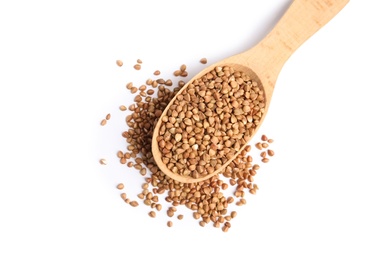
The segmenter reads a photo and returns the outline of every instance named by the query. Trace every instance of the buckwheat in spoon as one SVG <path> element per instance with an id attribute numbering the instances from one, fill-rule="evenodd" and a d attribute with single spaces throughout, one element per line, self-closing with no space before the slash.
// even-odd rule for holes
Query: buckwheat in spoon
<path id="1" fill-rule="evenodd" d="M 282 67 L 295 50 L 329 21 L 347 4 L 350 0 L 294 0 L 280 20 L 269 34 L 255 46 L 244 52 L 224 59 L 202 70 L 181 89 L 171 101 L 162 114 L 154 129 L 152 144 L 153 157 L 161 171 L 175 180 L 186 183 L 198 182 L 209 178 L 217 174 L 239 154 L 256 133 L 263 121 L 268 110 L 276 81 Z"/>

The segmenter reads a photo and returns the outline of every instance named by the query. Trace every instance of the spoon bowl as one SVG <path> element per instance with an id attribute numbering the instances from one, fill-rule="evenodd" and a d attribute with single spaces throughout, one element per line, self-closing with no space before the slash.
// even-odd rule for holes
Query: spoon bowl
<path id="1" fill-rule="evenodd" d="M 172 172 L 162 160 L 162 154 L 159 148 L 158 139 L 160 128 L 162 124 L 162 118 L 166 115 L 169 108 L 174 102 L 177 96 L 183 92 L 194 80 L 199 78 L 211 71 L 216 67 L 229 66 L 235 70 L 246 74 L 251 80 L 256 82 L 261 85 L 264 94 L 265 106 L 260 121 L 252 135 L 245 143 L 249 143 L 262 124 L 269 108 L 276 81 L 283 66 L 292 54 L 309 38 L 314 34 L 335 16 L 350 0 L 294 0 L 286 12 L 269 34 L 261 41 L 250 49 L 222 60 L 207 67 L 201 71 L 190 80 L 189 80 L 169 103 L 155 126 L 152 142 L 152 149 L 153 157 L 160 170 L 168 176 L 180 182 L 187 183 L 199 182 L 207 179 L 219 173 L 244 149 L 246 145 L 242 145 L 240 149 L 236 152 L 234 157 L 226 161 L 222 166 L 212 172 L 197 178 L 187 175 L 182 175 Z"/>

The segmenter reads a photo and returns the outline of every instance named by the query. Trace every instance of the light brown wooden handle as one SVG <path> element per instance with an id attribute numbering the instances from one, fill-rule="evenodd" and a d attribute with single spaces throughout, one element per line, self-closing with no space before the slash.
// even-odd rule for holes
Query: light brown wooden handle
<path id="1" fill-rule="evenodd" d="M 276 69 L 275 73 L 278 74 L 283 65 L 293 52 L 297 49 L 310 37 L 334 17 L 350 0 L 294 0 L 286 12 L 273 29 L 260 43 L 249 50 L 252 54 L 252 57 L 265 56 L 255 52 L 264 52 L 264 48 L 267 54 L 264 58 L 268 58 L 272 64 L 269 64 Z"/>

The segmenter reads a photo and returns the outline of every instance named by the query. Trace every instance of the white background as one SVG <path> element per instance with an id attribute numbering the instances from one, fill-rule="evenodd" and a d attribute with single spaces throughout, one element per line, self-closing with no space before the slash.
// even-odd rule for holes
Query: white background
<path id="1" fill-rule="evenodd" d="M 277 152 L 268 165 L 263 165 L 255 179 L 260 188 L 256 196 L 247 196 L 247 205 L 237 209 L 238 215 L 227 234 L 210 226 L 201 228 L 184 208 L 179 210 L 186 214 L 182 222 L 175 219 L 173 228 L 166 227 L 167 215 L 161 211 L 154 220 L 147 216 L 148 208 L 142 205 L 135 209 L 123 203 L 115 186 L 121 181 L 126 185 L 125 190 L 133 199 L 140 190 L 141 177 L 118 163 L 115 152 L 127 146 L 120 134 L 126 129 L 124 118 L 126 113 L 119 111 L 118 106 L 132 104 L 132 98 L 124 86 L 131 81 L 140 85 L 158 68 L 164 76 L 174 79 L 171 73 L 182 64 L 187 64 L 190 77 L 204 67 L 198 60 L 205 56 L 211 63 L 245 50 L 261 40 L 272 28 L 290 4 L 289 0 L 256 1 L 42 1 L 0 1 L 0 259 L 221 259 L 390 259 L 390 184 L 389 67 L 390 51 L 388 2 L 353 0 L 331 21 L 297 50 L 283 67 L 277 82 L 270 110 L 255 140 L 263 133 L 276 140 L 272 147 Z M 142 71 L 135 71 L 132 67 L 138 57 L 144 61 Z M 100 121 L 108 112 L 113 116 L 105 127 L 100 126 Z M 104 156 L 109 164 L 102 167 L 97 161 Z M 124 60 L 124 66 L 120 68 L 114 64 L 117 59 Z M 253 156 L 258 160 L 259 151 L 253 150 Z"/>

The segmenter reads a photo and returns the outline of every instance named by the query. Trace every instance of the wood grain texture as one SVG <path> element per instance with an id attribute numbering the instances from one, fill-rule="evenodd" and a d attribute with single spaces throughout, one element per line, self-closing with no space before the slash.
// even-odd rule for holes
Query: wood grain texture
<path id="1" fill-rule="evenodd" d="M 302 44 L 339 13 L 350 0 L 295 0 L 269 34 L 260 42 L 248 50 L 244 52 L 227 58 L 209 66 L 201 71 L 182 88 L 179 93 L 181 93 L 193 79 L 199 78 L 217 66 L 228 66 L 232 67 L 237 71 L 241 71 L 247 74 L 253 80 L 262 84 L 265 93 L 266 103 L 265 112 L 255 132 L 259 129 L 268 111 L 274 88 L 279 74 L 284 64 L 289 58 Z M 158 132 L 162 122 L 159 120 L 155 127 L 152 143 L 152 150 L 153 156 L 160 170 L 170 177 L 180 182 L 189 183 L 199 182 L 207 179 L 221 172 L 223 168 L 231 162 L 234 158 L 226 162 L 223 167 L 208 175 L 198 179 L 187 176 L 182 176 L 171 172 L 162 161 L 157 141 Z M 176 98 L 173 98 L 163 113 L 160 119 L 166 114 L 168 108 Z M 237 155 L 246 147 L 244 146 L 235 154 Z"/>

